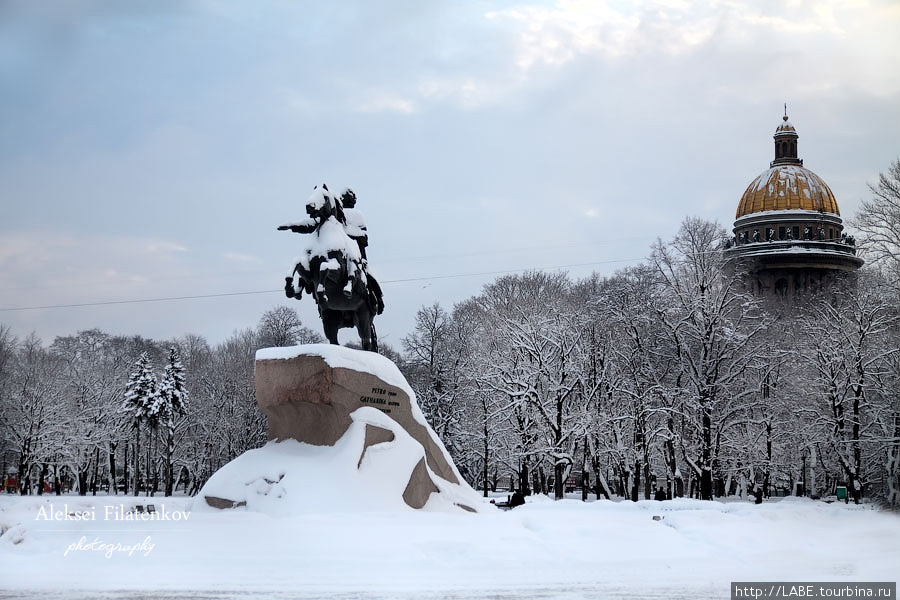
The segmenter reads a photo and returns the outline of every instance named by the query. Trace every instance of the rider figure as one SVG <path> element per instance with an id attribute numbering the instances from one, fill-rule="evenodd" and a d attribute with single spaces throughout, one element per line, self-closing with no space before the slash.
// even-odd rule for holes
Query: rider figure
<path id="1" fill-rule="evenodd" d="M 361 212 L 355 208 L 357 198 L 355 193 L 352 189 L 346 188 L 341 197 L 341 202 L 345 219 L 345 230 L 350 238 L 357 242 L 363 260 L 366 261 L 366 253 L 365 249 L 368 244 L 367 230 L 364 218 Z"/>
<path id="2" fill-rule="evenodd" d="M 362 259 L 363 269 L 367 266 L 366 248 L 368 244 L 367 228 L 362 213 L 356 208 L 357 196 L 352 189 L 346 188 L 342 194 L 340 201 L 345 219 L 345 230 L 348 236 L 357 243 Z M 384 307 L 382 291 L 377 281 L 371 274 L 367 272 L 367 280 L 369 291 L 369 301 L 376 314 L 382 314 Z"/>

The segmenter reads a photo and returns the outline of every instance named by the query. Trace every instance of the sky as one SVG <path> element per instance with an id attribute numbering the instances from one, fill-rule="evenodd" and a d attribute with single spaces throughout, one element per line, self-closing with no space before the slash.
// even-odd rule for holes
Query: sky
<path id="1" fill-rule="evenodd" d="M 300 239 L 275 227 L 303 217 L 305 202 L 316 184 L 355 189 L 369 228 L 369 265 L 384 286 L 386 311 L 375 320 L 381 341 L 400 347 L 422 305 L 438 302 L 449 309 L 504 273 L 532 269 L 566 269 L 574 279 L 639 263 L 657 237 L 670 239 L 686 216 L 701 216 L 730 228 L 742 191 L 774 158 L 772 135 L 786 107 L 799 135 L 799 156 L 832 187 L 845 218 L 852 216 L 873 182 L 900 154 L 900 3 L 887 1 L 732 1 L 385 2 L 65 1 L 46 3 L 0 1 L 0 322 L 21 337 L 35 331 L 45 341 L 88 328 L 165 339 L 193 332 L 218 343 L 237 329 L 255 326 L 264 311 L 284 303 L 297 309 L 305 325 L 320 331 L 314 302 L 286 300 L 280 290 L 295 261 Z M 58 308 L 35 307 L 186 297 L 213 297 Z M 343 329 L 341 342 L 356 340 L 355 333 Z"/>

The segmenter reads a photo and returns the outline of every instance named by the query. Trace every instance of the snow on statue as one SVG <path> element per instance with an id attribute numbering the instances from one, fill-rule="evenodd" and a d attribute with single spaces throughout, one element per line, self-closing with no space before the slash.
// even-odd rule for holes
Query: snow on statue
<path id="1" fill-rule="evenodd" d="M 286 230 L 303 234 L 301 252 L 291 275 L 285 278 L 285 292 L 287 297 L 300 299 L 304 291 L 315 298 L 326 337 L 331 344 L 338 344 L 338 329 L 346 327 L 357 327 L 363 349 L 377 352 L 377 338 L 373 322 L 375 314 L 382 314 L 384 306 L 380 286 L 368 270 L 365 248 L 368 244 L 367 230 L 361 213 L 355 208 L 356 194 L 348 188 L 339 199 L 324 185 L 316 187 L 306 204 L 307 217 L 300 221 L 279 226 L 277 230 Z"/>

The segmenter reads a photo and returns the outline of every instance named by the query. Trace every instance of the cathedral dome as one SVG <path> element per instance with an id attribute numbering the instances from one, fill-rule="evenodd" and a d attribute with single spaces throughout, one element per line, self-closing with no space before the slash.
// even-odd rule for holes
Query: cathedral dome
<path id="1" fill-rule="evenodd" d="M 797 152 L 799 136 L 784 111 L 785 115 L 773 135 L 775 155 L 768 169 L 755 178 L 745 190 L 737 208 L 733 231 L 734 235 L 726 244 L 725 255 L 741 268 L 759 295 L 792 298 L 799 294 L 822 291 L 828 285 L 834 273 L 856 271 L 864 262 L 856 256 L 855 239 L 843 233 L 843 224 L 833 192 L 820 177 L 805 167 Z"/>
<path id="2" fill-rule="evenodd" d="M 736 211 L 736 219 L 755 213 L 778 210 L 808 210 L 840 215 L 839 209 L 833 193 L 826 183 L 816 174 L 800 165 L 794 164 L 777 164 L 768 169 L 753 180 L 743 194 Z"/>

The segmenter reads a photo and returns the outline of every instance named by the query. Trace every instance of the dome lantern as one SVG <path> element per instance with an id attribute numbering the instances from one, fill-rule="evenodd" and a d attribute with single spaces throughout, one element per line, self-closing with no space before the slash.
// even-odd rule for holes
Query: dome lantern
<path id="1" fill-rule="evenodd" d="M 789 121 L 785 105 L 785 113 L 783 117 L 783 121 L 777 128 L 774 135 L 775 145 L 775 159 L 770 164 L 770 166 L 781 165 L 785 164 L 802 165 L 803 161 L 799 159 L 797 149 L 798 135 L 794 127 Z"/>

